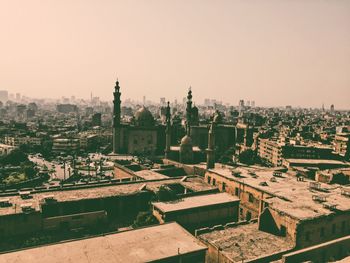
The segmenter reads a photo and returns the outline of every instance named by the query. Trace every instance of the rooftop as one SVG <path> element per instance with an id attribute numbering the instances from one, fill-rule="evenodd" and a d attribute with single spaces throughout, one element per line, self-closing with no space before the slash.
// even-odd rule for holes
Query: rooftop
<path id="1" fill-rule="evenodd" d="M 123 195 L 129 195 L 141 192 L 140 188 L 145 185 L 148 190 L 153 191 L 157 191 L 163 184 L 174 184 L 178 183 L 193 191 L 204 191 L 214 189 L 216 188 L 207 184 L 200 178 L 196 177 L 188 177 L 185 182 L 181 182 L 181 178 L 176 178 L 153 181 L 143 181 L 103 186 L 97 186 L 89 188 L 75 189 L 56 190 L 32 193 L 30 199 L 23 199 L 18 195 L 13 195 L 4 197 L 0 197 L 0 199 L 7 199 L 13 205 L 9 207 L 0 207 L 0 216 L 19 213 L 22 213 L 21 208 L 22 205 L 31 204 L 36 211 L 40 211 L 40 203 L 46 196 L 51 195 L 58 202 L 78 201 L 84 199 L 95 199 Z"/>
<path id="2" fill-rule="evenodd" d="M 322 183 L 317 183 L 318 187 L 310 187 L 315 181 L 304 179 L 304 181 L 297 181 L 296 172 L 289 171 L 288 173 L 283 173 L 278 177 L 273 175 L 274 169 L 265 168 L 239 167 L 235 168 L 227 166 L 225 167 L 217 167 L 211 171 L 229 180 L 239 182 L 243 184 L 248 185 L 269 195 L 269 197 L 265 197 L 265 201 L 269 203 L 270 208 L 278 210 L 300 220 L 312 218 L 335 213 L 335 211 L 323 206 L 326 204 L 335 205 L 337 210 L 344 211 L 350 211 L 350 206 L 349 198 L 341 193 L 345 189 L 350 192 L 350 188 L 334 184 L 331 185 Z M 314 201 L 313 196 L 322 196 L 326 198 L 325 202 Z M 240 176 L 234 176 L 232 172 L 240 173 Z"/>
<path id="3" fill-rule="evenodd" d="M 169 178 L 169 177 L 164 175 L 151 170 L 142 170 L 140 171 L 134 172 L 137 176 L 146 180 L 162 179 Z"/>
<path id="4" fill-rule="evenodd" d="M 264 232 L 258 230 L 258 223 L 250 223 L 252 224 L 241 225 L 234 227 L 230 227 L 223 230 L 218 230 L 199 235 L 199 239 L 211 244 L 222 250 L 222 254 L 234 262 L 243 262 L 253 260 L 258 258 L 275 254 L 280 252 L 287 251 L 293 248 L 293 242 L 285 237 L 280 237 Z"/>
<path id="5" fill-rule="evenodd" d="M 337 160 L 333 160 L 329 159 L 330 160 L 320 159 L 286 159 L 287 162 L 295 164 L 333 164 L 344 165 L 348 164 L 342 161 Z"/>
<path id="6" fill-rule="evenodd" d="M 210 206 L 221 204 L 225 204 L 239 202 L 239 198 L 226 193 L 217 193 L 215 194 L 203 195 L 199 196 L 189 197 L 174 201 L 166 202 L 157 202 L 153 203 L 154 207 L 155 207 L 164 213 L 190 209 L 194 208 Z"/>
<path id="7" fill-rule="evenodd" d="M 0 255 L 0 263 L 31 262 L 41 263 L 80 262 L 109 263 L 120 262 L 148 262 L 163 259 L 181 254 L 184 254 L 206 250 L 206 247 L 180 226 L 176 223 L 169 223 L 150 227 L 127 231 L 115 234 L 74 241 L 41 247 L 5 254 Z"/>

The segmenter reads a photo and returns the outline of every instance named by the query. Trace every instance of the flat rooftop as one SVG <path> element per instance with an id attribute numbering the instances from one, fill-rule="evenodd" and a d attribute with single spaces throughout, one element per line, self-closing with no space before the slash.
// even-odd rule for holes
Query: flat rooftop
<path id="1" fill-rule="evenodd" d="M 215 193 L 217 194 L 212 194 L 197 196 L 189 197 L 174 201 L 166 202 L 158 202 L 152 203 L 156 208 L 164 213 L 172 212 L 176 211 L 192 209 L 195 208 L 211 206 L 223 204 L 227 204 L 239 202 L 239 198 L 226 193 Z"/>
<path id="2" fill-rule="evenodd" d="M 169 177 L 154 171 L 150 170 L 143 170 L 135 172 L 134 172 L 137 176 L 143 179 L 148 180 L 162 179 L 169 178 Z"/>
<path id="3" fill-rule="evenodd" d="M 280 177 L 273 176 L 274 169 L 261 167 L 238 167 L 222 166 L 209 170 L 231 181 L 235 181 L 249 186 L 262 192 L 267 193 L 271 197 L 265 197 L 265 201 L 269 203 L 269 207 L 287 214 L 294 218 L 301 220 L 309 219 L 321 216 L 335 213 L 336 212 L 324 207 L 325 204 L 336 205 L 336 209 L 342 211 L 350 211 L 350 198 L 341 194 L 344 189 L 350 191 L 350 187 L 340 186 L 342 185 L 319 183 L 319 189 L 311 188 L 311 184 L 316 182 L 305 178 L 304 181 L 297 181 L 296 172 L 290 171 L 286 173 L 282 173 Z M 313 200 L 313 196 L 320 196 L 325 197 L 325 202 L 318 202 Z M 232 171 L 240 173 L 239 177 L 232 175 Z"/>
<path id="4" fill-rule="evenodd" d="M 293 248 L 293 242 L 285 237 L 280 237 L 264 232 L 258 230 L 258 223 L 249 223 L 251 224 L 241 225 L 234 227 L 227 228 L 223 230 L 218 230 L 199 235 L 198 238 L 222 250 L 222 253 L 233 262 L 244 262 L 271 255 L 284 251 L 288 251 Z"/>
<path id="5" fill-rule="evenodd" d="M 195 192 L 212 190 L 217 188 L 205 183 L 202 178 L 196 177 L 187 177 L 186 181 L 181 182 L 181 178 L 173 178 L 164 180 L 152 181 L 144 181 L 125 183 L 116 185 L 96 186 L 90 188 L 72 189 L 57 190 L 34 193 L 31 194 L 32 198 L 30 199 L 22 199 L 19 195 L 15 195 L 0 197 L 0 200 L 6 199 L 13 205 L 9 207 L 0 207 L 0 216 L 13 214 L 22 213 L 21 206 L 23 205 L 30 204 L 36 211 L 40 211 L 40 202 L 49 195 L 51 196 L 59 202 L 63 202 L 78 201 L 84 199 L 95 199 L 135 194 L 141 192 L 140 188 L 145 185 L 147 190 L 157 192 L 162 185 L 173 184 L 180 184 L 189 189 Z"/>
<path id="6" fill-rule="evenodd" d="M 0 255 L 0 263 L 31 262 L 42 263 L 81 262 L 108 263 L 123 262 L 121 263 L 130 262 L 136 263 L 141 262 L 149 262 L 175 256 L 179 254 L 185 254 L 202 251 L 208 249 L 204 245 L 189 233 L 176 223 L 165 224 L 102 236 L 56 244 L 24 250 Z"/>
<path id="7" fill-rule="evenodd" d="M 319 159 L 287 159 L 285 160 L 289 163 L 298 164 L 331 164 L 336 165 L 334 164 L 341 165 L 349 165 L 345 162 L 337 160 Z"/>

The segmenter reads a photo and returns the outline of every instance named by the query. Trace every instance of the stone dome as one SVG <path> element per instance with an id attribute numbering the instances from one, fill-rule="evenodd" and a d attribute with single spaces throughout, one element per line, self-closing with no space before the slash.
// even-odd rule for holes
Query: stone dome
<path id="1" fill-rule="evenodd" d="M 147 108 L 143 106 L 135 113 L 135 121 L 138 126 L 150 126 L 154 125 L 154 119 L 152 114 Z"/>
<path id="2" fill-rule="evenodd" d="M 186 135 L 181 139 L 181 145 L 192 145 L 192 140 L 190 136 Z"/>

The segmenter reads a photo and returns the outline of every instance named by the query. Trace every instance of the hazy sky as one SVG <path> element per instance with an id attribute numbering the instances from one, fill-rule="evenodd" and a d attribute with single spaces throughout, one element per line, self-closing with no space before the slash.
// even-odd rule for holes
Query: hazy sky
<path id="1" fill-rule="evenodd" d="M 194 100 L 201 104 L 206 96 L 237 104 L 239 99 L 255 100 L 257 105 L 268 106 L 286 105 L 320 107 L 324 101 L 326 108 L 333 102 L 337 108 L 350 108 L 350 0 L 332 0 L 325 1 L 309 0 L 258 0 L 254 1 L 216 0 L 148 0 L 140 1 L 126 0 L 122 1 L 112 0 L 0 0 L 0 88 L 34 97 L 57 97 L 73 95 L 88 98 L 91 91 L 96 96 L 111 100 L 115 80 L 118 75 L 122 90 L 122 97 L 142 100 L 142 96 L 158 101 L 160 96 L 171 100 L 184 97 L 190 84 L 193 88 Z"/>

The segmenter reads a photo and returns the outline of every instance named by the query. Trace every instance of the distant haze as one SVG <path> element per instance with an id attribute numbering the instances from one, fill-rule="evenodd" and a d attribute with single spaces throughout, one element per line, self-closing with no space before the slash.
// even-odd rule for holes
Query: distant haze
<path id="1" fill-rule="evenodd" d="M 122 99 L 129 98 L 141 100 L 143 95 L 148 99 L 159 101 L 159 96 L 172 100 L 184 97 L 190 85 L 193 89 L 194 102 L 202 103 L 205 98 L 213 98 L 237 105 L 239 99 L 255 100 L 257 105 L 266 106 L 292 105 L 297 106 L 320 107 L 324 103 L 327 108 L 334 102 L 336 108 L 350 108 L 350 1 L 346 0 L 274 0 L 209 1 L 203 0 L 127 0 L 121 1 L 113 0 L 0 0 L 0 90 L 5 89 L 12 93 L 18 92 L 31 97 L 57 97 L 74 95 L 78 97 L 89 98 L 90 92 L 104 100 L 111 100 L 115 79 L 119 78 L 122 91 Z"/>

